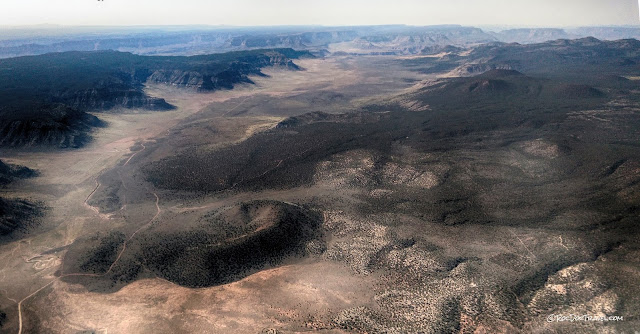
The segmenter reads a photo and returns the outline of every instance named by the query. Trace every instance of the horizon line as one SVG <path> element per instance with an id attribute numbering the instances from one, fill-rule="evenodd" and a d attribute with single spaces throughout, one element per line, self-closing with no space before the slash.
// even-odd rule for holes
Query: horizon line
<path id="1" fill-rule="evenodd" d="M 627 27 L 640 28 L 640 23 L 636 24 L 604 24 L 582 25 L 527 25 L 505 24 L 469 24 L 455 23 L 419 25 L 402 23 L 374 24 L 355 24 L 351 25 L 347 24 L 343 25 L 307 24 L 286 24 L 244 25 L 210 24 L 197 23 L 191 24 L 119 24 L 73 25 L 50 23 L 41 23 L 37 24 L 11 25 L 4 25 L 0 24 L 0 28 L 45 28 L 49 27 L 54 28 L 132 28 L 147 28 L 196 27 L 219 28 L 263 28 L 267 27 L 282 28 L 312 27 L 331 28 L 354 27 L 392 27 L 396 26 L 415 27 L 474 27 L 478 28 L 485 27 L 503 27 L 526 28 L 574 28 L 597 27 Z"/>

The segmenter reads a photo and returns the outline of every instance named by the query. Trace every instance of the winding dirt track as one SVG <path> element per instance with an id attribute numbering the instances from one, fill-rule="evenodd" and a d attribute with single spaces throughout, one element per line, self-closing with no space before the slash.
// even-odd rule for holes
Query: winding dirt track
<path id="1" fill-rule="evenodd" d="M 91 193 L 87 196 L 83 203 L 84 206 L 92 210 L 93 211 L 99 216 L 104 219 L 108 219 L 108 216 L 101 213 L 97 207 L 91 206 L 91 205 L 87 203 L 100 187 L 101 185 L 99 181 L 100 176 L 103 174 L 104 170 L 102 170 L 95 179 L 96 186 L 95 187 Z"/>
<path id="2" fill-rule="evenodd" d="M 142 145 L 143 149 L 137 151 L 129 157 L 123 165 L 124 166 L 126 166 L 131 160 L 133 158 L 139 153 L 145 150 L 146 148 L 146 147 L 143 142 L 142 144 L 141 142 L 141 147 Z"/>
<path id="3" fill-rule="evenodd" d="M 151 193 L 156 197 L 156 204 L 157 213 L 147 222 L 130 235 L 123 244 L 123 246 L 114 262 L 111 265 L 107 271 L 101 274 L 77 273 L 62 274 L 62 275 L 53 279 L 30 294 L 17 302 L 18 306 L 18 334 L 22 334 L 23 327 L 22 304 L 56 281 L 62 278 L 74 276 L 95 277 L 101 277 L 110 273 L 121 258 L 126 249 L 128 242 L 140 231 L 150 226 L 161 213 L 162 211 L 159 205 L 159 196 L 154 192 Z M 110 219 L 110 216 L 105 214 L 100 213 L 99 209 L 89 204 L 88 202 L 101 186 L 99 179 L 106 169 L 103 169 L 95 178 L 95 186 L 83 202 L 83 206 L 91 210 L 99 217 L 103 219 Z M 142 149 L 135 152 L 128 158 L 122 166 L 127 166 L 132 159 L 147 148 L 143 143 L 141 143 Z M 226 112 L 225 115 L 233 111 L 243 104 L 250 96 L 246 96 L 241 102 Z M 201 106 L 196 109 L 199 110 L 204 106 Z M 126 204 L 122 207 L 126 209 Z"/>
<path id="4" fill-rule="evenodd" d="M 156 198 L 155 204 L 157 210 L 155 215 L 150 220 L 135 231 L 127 238 L 123 244 L 123 246 L 118 255 L 107 271 L 101 274 L 77 273 L 64 274 L 52 280 L 18 302 L 18 321 L 19 323 L 18 334 L 22 334 L 23 320 L 21 309 L 22 303 L 35 295 L 56 281 L 63 278 L 75 276 L 76 277 L 102 277 L 110 273 L 114 267 L 118 262 L 125 251 L 128 242 L 140 231 L 150 226 L 161 213 L 162 211 L 159 205 L 159 198 L 156 192 L 151 192 Z M 87 202 L 100 186 L 98 179 L 102 173 L 96 177 L 96 187 L 85 200 L 83 205 L 88 206 L 95 211 L 101 216 L 103 216 L 98 209 L 87 204 Z M 132 155 L 127 162 L 133 157 Z"/>

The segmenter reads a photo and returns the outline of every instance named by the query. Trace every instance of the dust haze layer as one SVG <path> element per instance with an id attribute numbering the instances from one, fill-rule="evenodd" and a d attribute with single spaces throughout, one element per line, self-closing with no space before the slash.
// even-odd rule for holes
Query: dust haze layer
<path id="1" fill-rule="evenodd" d="M 346 3 L 333 0 L 320 4 L 287 0 L 282 0 L 275 4 L 269 4 L 254 0 L 241 0 L 234 4 L 220 3 L 213 4 L 202 0 L 186 0 L 178 4 L 167 0 L 142 0 L 131 5 L 117 0 L 110 2 L 76 2 L 56 4 L 43 0 L 34 0 L 27 4 L 11 3 L 0 18 L 6 25 L 45 24 L 54 24 L 94 26 L 115 25 L 169 25 L 200 24 L 272 26 L 278 25 L 381 25 L 403 23 L 416 25 L 461 23 L 470 24 L 560 26 L 631 24 L 638 24 L 638 9 L 636 0 L 613 0 L 605 3 L 595 0 L 567 0 L 560 3 L 549 0 L 542 0 L 534 2 L 521 0 L 506 2 L 498 0 L 470 0 L 463 2 L 447 2 L 439 0 L 400 0 L 392 5 L 385 2 L 370 2 L 362 0 L 354 0 Z M 146 17 L 139 17 L 141 12 L 147 13 Z"/>

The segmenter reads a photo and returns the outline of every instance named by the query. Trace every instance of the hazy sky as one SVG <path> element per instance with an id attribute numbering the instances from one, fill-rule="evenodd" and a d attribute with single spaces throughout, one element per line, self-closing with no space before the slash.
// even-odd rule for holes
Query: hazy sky
<path id="1" fill-rule="evenodd" d="M 616 25 L 639 24 L 638 1 L 634 0 L 412 0 L 227 0 L 60 0 L 1 0 L 0 11 L 0 25 L 64 24 L 69 25 L 182 25 L 186 24 L 231 25 L 345 25 L 390 24 L 427 25 L 439 24 L 556 26 L 597 25 Z"/>

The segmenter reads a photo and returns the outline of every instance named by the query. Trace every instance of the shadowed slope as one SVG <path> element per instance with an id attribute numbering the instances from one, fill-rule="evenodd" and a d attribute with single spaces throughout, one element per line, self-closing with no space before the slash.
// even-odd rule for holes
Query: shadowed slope
<path id="1" fill-rule="evenodd" d="M 0 197 L 0 244 L 8 240 L 12 240 L 23 235 L 32 228 L 38 225 L 43 210 L 42 206 L 23 199 L 7 199 Z M 23 166 L 6 164 L 0 160 L 0 186 L 6 187 L 12 182 L 16 180 L 29 178 L 37 176 L 38 172 Z"/>
<path id="2" fill-rule="evenodd" d="M 64 262 L 64 280 L 84 284 L 92 290 L 105 292 L 120 288 L 125 284 L 141 278 L 158 276 L 187 287 L 203 287 L 232 282 L 264 268 L 278 265 L 289 258 L 304 255 L 306 243 L 320 236 L 317 232 L 321 219 L 317 214 L 295 205 L 273 201 L 253 201 L 204 215 L 200 220 L 189 225 L 176 227 L 169 221 L 157 222 L 128 241 L 126 251 L 121 254 L 126 237 L 120 231 L 76 241 L 70 248 Z"/>
<path id="3" fill-rule="evenodd" d="M 6 185 L 10 183 L 15 180 L 29 178 L 37 176 L 38 172 L 26 167 L 22 166 L 15 165 L 3 163 L 0 159 L 0 186 Z"/>

